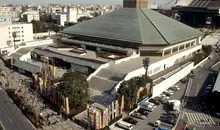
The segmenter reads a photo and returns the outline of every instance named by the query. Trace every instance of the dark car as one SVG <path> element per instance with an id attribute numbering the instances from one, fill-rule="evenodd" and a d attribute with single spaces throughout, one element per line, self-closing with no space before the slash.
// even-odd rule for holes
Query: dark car
<path id="1" fill-rule="evenodd" d="M 136 118 L 144 120 L 144 119 L 147 117 L 141 114 L 142 113 L 135 112 L 131 114 L 131 116 Z"/>
<path id="2" fill-rule="evenodd" d="M 143 115 L 148 116 L 149 115 L 148 111 L 145 110 L 140 108 L 140 109 L 137 111 Z"/>
<path id="3" fill-rule="evenodd" d="M 150 99 L 149 102 L 154 103 L 156 105 L 160 105 L 160 104 L 159 100 L 154 99 Z"/>
<path id="4" fill-rule="evenodd" d="M 139 122 L 131 117 L 127 117 L 122 120 L 124 121 L 134 125 L 138 125 L 136 124 Z"/>
<path id="5" fill-rule="evenodd" d="M 160 121 L 168 124 L 175 125 L 175 123 L 176 123 L 174 119 L 160 119 Z"/>

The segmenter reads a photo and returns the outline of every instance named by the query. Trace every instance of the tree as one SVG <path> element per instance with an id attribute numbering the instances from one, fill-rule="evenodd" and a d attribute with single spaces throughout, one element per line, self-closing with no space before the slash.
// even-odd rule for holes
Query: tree
<path id="1" fill-rule="evenodd" d="M 60 82 L 58 85 L 57 90 L 66 97 L 70 98 L 69 99 L 70 108 L 76 108 L 84 106 L 85 104 L 89 99 L 89 86 L 87 81 L 85 77 L 79 73 L 69 70 L 61 77 Z"/>
<path id="2" fill-rule="evenodd" d="M 202 48 L 203 52 L 204 52 L 205 56 L 206 57 L 210 55 L 212 51 L 212 46 L 210 45 L 204 46 L 203 44 Z"/>
<path id="3" fill-rule="evenodd" d="M 147 77 L 147 75 L 149 64 L 150 60 L 149 62 L 149 58 L 145 58 L 143 61 L 143 67 L 145 68 L 146 72 L 145 73 L 145 77 Z"/>

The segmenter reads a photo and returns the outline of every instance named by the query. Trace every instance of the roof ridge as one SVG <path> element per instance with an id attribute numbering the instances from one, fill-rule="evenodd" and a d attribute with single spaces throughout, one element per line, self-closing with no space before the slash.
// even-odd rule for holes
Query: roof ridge
<path id="1" fill-rule="evenodd" d="M 162 34 L 156 27 L 153 23 L 144 12 L 141 8 L 139 8 L 140 10 L 149 21 L 158 32 L 167 43 L 168 44 L 170 44 Z"/>

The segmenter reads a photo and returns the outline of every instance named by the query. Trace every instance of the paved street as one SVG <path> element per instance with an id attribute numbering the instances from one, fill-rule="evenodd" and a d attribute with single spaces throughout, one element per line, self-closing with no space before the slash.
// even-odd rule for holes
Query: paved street
<path id="1" fill-rule="evenodd" d="M 213 130 L 217 129 L 215 125 L 215 123 L 220 121 L 220 119 L 218 119 L 209 115 L 209 110 L 205 109 L 207 108 L 206 105 L 202 104 L 204 105 L 201 104 L 202 95 L 203 91 L 206 86 L 208 77 L 209 75 L 213 75 L 213 72 L 209 70 L 214 63 L 215 65 L 216 60 L 219 58 L 219 54 L 214 52 L 213 51 L 214 57 L 213 55 L 214 58 L 210 60 L 207 61 L 202 68 L 199 68 L 194 71 L 195 78 L 192 81 L 191 87 L 189 88 L 189 92 L 187 100 L 187 105 L 185 106 L 184 113 L 184 118 L 188 120 L 188 123 L 192 125 L 197 127 L 197 129 L 202 129 L 204 130 L 209 129 Z M 215 68 L 219 68 L 220 66 L 220 64 L 219 64 L 215 66 Z M 219 126 L 218 129 L 220 129 Z"/>
<path id="2" fill-rule="evenodd" d="M 34 128 L 31 125 L 24 116 L 13 103 L 6 94 L 3 90 L 0 90 L 0 120 L 4 126 L 6 130 L 31 130 Z"/>

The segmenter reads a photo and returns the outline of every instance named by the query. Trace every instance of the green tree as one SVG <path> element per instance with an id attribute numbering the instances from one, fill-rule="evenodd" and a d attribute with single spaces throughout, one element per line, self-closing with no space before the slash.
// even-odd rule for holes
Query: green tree
<path id="1" fill-rule="evenodd" d="M 145 77 L 147 77 L 147 74 L 150 60 L 148 59 L 150 58 L 145 58 L 143 61 L 143 67 L 145 68 L 146 72 L 145 73 Z"/>
<path id="2" fill-rule="evenodd" d="M 197 53 L 194 57 L 194 64 L 196 64 L 203 60 L 204 56 L 204 54 L 202 53 Z"/>
<path id="3" fill-rule="evenodd" d="M 59 92 L 61 92 L 64 96 L 69 98 L 70 108 L 76 108 L 84 106 L 85 104 L 89 99 L 89 86 L 87 81 L 85 77 L 79 73 L 68 70 L 62 77 L 60 80 L 60 83 L 59 83 L 57 88 Z"/>
<path id="4" fill-rule="evenodd" d="M 212 51 L 212 46 L 210 45 L 204 46 L 203 44 L 202 48 L 203 52 L 204 52 L 205 56 L 206 57 L 210 55 Z"/>

